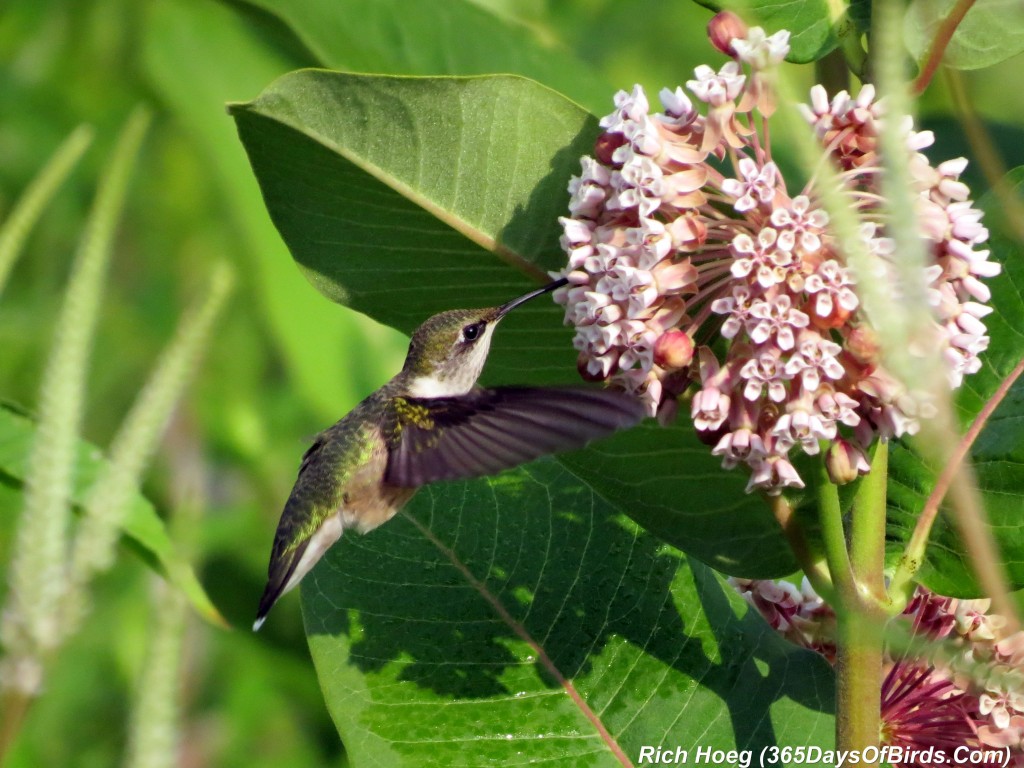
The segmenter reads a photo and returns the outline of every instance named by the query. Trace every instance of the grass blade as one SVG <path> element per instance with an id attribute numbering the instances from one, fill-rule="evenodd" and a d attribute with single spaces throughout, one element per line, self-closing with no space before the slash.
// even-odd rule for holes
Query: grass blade
<path id="1" fill-rule="evenodd" d="M 2 294 L 8 276 L 22 249 L 29 234 L 50 201 L 77 163 L 92 141 L 93 132 L 90 127 L 84 125 L 76 128 L 60 146 L 22 194 L 8 217 L 0 227 L 0 294 Z"/>
<path id="2" fill-rule="evenodd" d="M 71 560 L 71 584 L 67 604 L 72 622 L 81 618 L 86 601 L 84 591 L 93 575 L 109 567 L 113 561 L 122 526 L 132 498 L 167 426 L 175 405 L 188 381 L 208 338 L 215 319 L 233 283 L 233 274 L 227 264 L 223 262 L 214 267 L 205 295 L 185 313 L 171 341 L 162 354 L 149 380 L 140 393 L 114 439 L 109 454 L 109 462 L 90 490 L 86 502 L 89 514 L 83 518 L 79 534 L 74 542 Z"/>
<path id="3" fill-rule="evenodd" d="M 149 112 L 140 109 L 131 116 L 122 133 L 109 166 L 100 184 L 76 257 L 41 388 L 37 440 L 33 446 L 25 488 L 25 506 L 20 520 L 10 575 L 10 601 L 0 634 L 10 655 L 40 656 L 60 643 L 59 604 L 66 584 L 70 503 L 78 437 L 85 395 L 87 368 L 106 271 L 112 248 L 112 243 L 136 155 L 149 122 Z"/>

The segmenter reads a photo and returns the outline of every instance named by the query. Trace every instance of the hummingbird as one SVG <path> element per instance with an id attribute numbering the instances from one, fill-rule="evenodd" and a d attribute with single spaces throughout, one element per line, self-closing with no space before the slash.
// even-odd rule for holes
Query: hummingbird
<path id="1" fill-rule="evenodd" d="M 491 475 L 551 453 L 583 447 L 589 441 L 635 424 L 644 417 L 644 407 L 632 396 L 619 391 L 578 387 L 477 387 L 496 325 L 515 307 L 567 284 L 564 277 L 497 307 L 446 311 L 431 317 L 414 331 L 402 370 L 331 427 L 318 434 L 302 458 L 297 478 L 286 502 L 273 541 L 266 584 L 252 629 L 259 630 L 274 603 L 301 580 L 348 528 L 365 534 L 391 519 L 422 485 L 437 481 Z"/>

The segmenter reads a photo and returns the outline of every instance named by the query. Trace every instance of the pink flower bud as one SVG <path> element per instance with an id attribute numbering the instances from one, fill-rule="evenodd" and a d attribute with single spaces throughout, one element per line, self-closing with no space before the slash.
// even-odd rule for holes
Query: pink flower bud
<path id="1" fill-rule="evenodd" d="M 699 275 L 698 271 L 688 259 L 676 263 L 667 259 L 658 263 L 651 271 L 656 283 L 658 291 L 661 295 L 678 294 L 684 292 L 695 292 Z"/>
<path id="2" fill-rule="evenodd" d="M 853 481 L 860 475 L 867 474 L 871 468 L 862 450 L 856 445 L 840 437 L 830 446 L 826 455 L 826 467 L 831 481 L 837 485 L 843 485 Z"/>
<path id="3" fill-rule="evenodd" d="M 735 53 L 732 49 L 732 42 L 736 37 L 745 38 L 748 33 L 748 27 L 736 13 L 728 11 L 722 11 L 713 17 L 708 24 L 708 35 L 711 43 L 716 49 L 725 54 L 735 58 Z"/>
<path id="4" fill-rule="evenodd" d="M 876 332 L 865 324 L 855 328 L 848 334 L 845 345 L 847 350 L 862 364 L 873 365 L 877 363 L 880 350 L 879 343 Z"/>
<path id="5" fill-rule="evenodd" d="M 690 364 L 694 355 L 694 346 L 693 341 L 685 332 L 678 330 L 669 330 L 661 335 L 657 340 L 654 346 L 654 362 L 663 368 L 673 370 L 684 368 Z"/>
<path id="6" fill-rule="evenodd" d="M 613 154 L 617 148 L 627 143 L 626 137 L 620 133 L 604 132 L 600 134 L 595 142 L 594 153 L 597 160 L 606 165 L 612 167 L 620 166 L 622 164 L 613 162 Z"/>

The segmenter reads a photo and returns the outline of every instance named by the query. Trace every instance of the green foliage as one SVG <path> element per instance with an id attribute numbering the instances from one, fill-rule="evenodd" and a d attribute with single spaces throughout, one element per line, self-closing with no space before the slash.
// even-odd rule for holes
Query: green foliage
<path id="1" fill-rule="evenodd" d="M 1024 498 L 1024 437 L 1018 427 L 1024 390 L 1018 381 L 996 410 L 972 446 L 970 455 L 984 499 L 989 523 L 998 544 L 1014 589 L 1024 588 L 1024 536 L 1020 524 L 1020 512 Z M 1000 202 L 992 193 L 981 200 L 992 232 L 990 245 L 1003 264 L 1003 273 L 991 281 L 994 312 L 986 320 L 992 340 L 984 369 L 966 379 L 959 400 L 961 421 L 966 430 L 1024 355 L 1024 341 L 1019 330 L 1024 326 L 1024 262 L 1021 258 L 1021 248 L 1000 211 Z M 917 453 L 904 450 L 893 452 L 889 498 L 889 533 L 893 547 L 906 540 L 934 483 L 937 468 L 927 466 Z M 936 522 L 921 581 L 939 594 L 977 598 L 981 593 L 955 523 L 945 514 Z M 1009 190 L 1024 190 L 1024 169 L 1017 168 L 1006 179 Z"/>
<path id="2" fill-rule="evenodd" d="M 839 46 L 840 33 L 848 22 L 844 15 L 838 14 L 837 4 L 845 14 L 845 3 L 831 3 L 826 0 L 740 0 L 697 0 L 703 5 L 714 10 L 732 10 L 749 19 L 751 23 L 762 26 L 769 34 L 782 29 L 791 30 L 791 49 L 787 59 L 796 63 L 810 63 L 822 58 Z"/>
<path id="3" fill-rule="evenodd" d="M 512 73 L 535 79 L 591 108 L 600 110 L 607 101 L 609 90 L 599 74 L 557 43 L 541 40 L 535 31 L 489 12 L 470 0 L 423 0 L 413 3 L 391 0 L 257 0 L 253 4 L 278 17 L 283 26 L 305 46 L 322 66 L 340 70 L 384 74 L 421 75 L 472 75 Z"/>
<path id="4" fill-rule="evenodd" d="M 339 312 L 327 302 L 308 302 L 308 286 L 290 262 L 287 253 L 260 203 L 259 193 L 229 120 L 225 119 L 223 103 L 256 94 L 266 83 L 291 69 L 315 63 L 286 45 L 266 41 L 263 31 L 246 23 L 245 16 L 215 3 L 199 5 L 181 0 L 173 0 L 148 7 L 143 56 L 147 71 L 159 93 L 195 143 L 193 150 L 209 161 L 210 173 L 203 176 L 226 220 L 220 224 L 239 242 L 231 244 L 250 284 L 258 316 L 246 325 L 263 324 L 289 373 L 289 388 L 298 387 L 302 400 L 313 406 L 321 419 L 335 418 L 369 389 L 379 385 L 401 361 L 397 351 L 401 342 L 398 337 L 350 313 Z M 205 63 L 219 60 L 230 50 L 229 60 L 211 69 Z M 362 352 L 364 363 L 354 367 L 349 360 Z M 318 429 L 313 423 L 307 429 L 307 434 Z M 182 58 L 181 50 L 194 52 Z"/>
<path id="5" fill-rule="evenodd" d="M 1 294 L 9 273 L 24 246 L 25 240 L 52 198 L 87 148 L 92 138 L 92 130 L 82 125 L 72 133 L 58 149 L 23 194 L 0 229 L 0 290 Z"/>
<path id="6" fill-rule="evenodd" d="M 198 612 L 212 622 L 219 623 L 223 622 L 198 580 L 191 565 L 181 557 L 168 535 L 166 527 L 151 503 L 142 495 L 136 491 L 129 504 L 121 527 L 130 545 L 183 593 Z M 8 406 L 0 405 L 0 484 L 12 489 L 21 489 L 27 470 L 27 459 L 37 435 L 37 427 L 31 419 Z M 80 441 L 75 447 L 74 487 L 71 496 L 77 512 L 82 515 L 87 494 L 108 463 L 97 447 Z M 17 509 L 10 509 L 12 518 Z"/>
<path id="7" fill-rule="evenodd" d="M 1024 7 L 1016 0 L 976 0 L 954 33 L 943 59 L 944 66 L 967 70 L 985 68 L 1014 57 L 1024 51 Z M 904 37 L 911 54 L 920 61 L 924 58 L 939 26 L 957 4 L 955 0 L 912 0 L 904 20 Z"/>
<path id="8" fill-rule="evenodd" d="M 48 691 L 31 710 L 8 765 L 114 766 L 125 754 L 124 728 L 93 723 L 129 723 L 130 693 L 152 672 L 142 654 L 152 630 L 147 585 L 155 568 L 200 610 L 248 627 L 262 583 L 273 527 L 308 439 L 389 377 L 401 363 L 406 333 L 434 310 L 505 301 L 562 264 L 556 217 L 565 212 L 565 182 L 589 147 L 615 90 L 641 81 L 650 93 L 686 82 L 697 63 L 719 63 L 702 35 L 710 13 L 692 4 L 659 0 L 430 0 L 254 0 L 247 2 L 13 0 L 0 17 L 1 207 L 6 213 L 76 125 L 94 124 L 96 146 L 49 200 L 0 299 L 0 397 L 34 406 L 72 251 L 118 127 L 133 104 L 152 101 L 155 116 L 125 208 L 98 328 L 80 440 L 75 441 L 74 505 L 81 516 L 85 491 L 105 461 L 91 445 L 108 445 L 149 367 L 216 260 L 235 264 L 240 298 L 217 322 L 208 355 L 141 492 L 133 492 L 123 539 L 145 562 L 123 557 L 95 586 L 95 613 L 55 662 Z M 738 746 L 830 744 L 832 679 L 821 659 L 781 643 L 700 560 L 732 573 L 778 576 L 796 567 L 762 501 L 744 494 L 742 474 L 725 472 L 692 433 L 683 404 L 679 421 L 666 430 L 651 423 L 580 452 L 491 479 L 429 487 L 394 522 L 366 537 L 346 536 L 303 586 L 304 632 L 294 594 L 284 598 L 259 636 L 191 624 L 182 645 L 182 760 L 218 766 L 510 763 L 530 758 L 612 765 L 617 747 L 636 762 L 639 743 Z M 556 308 L 537 301 L 503 322 L 486 375 L 489 384 L 575 382 L 575 358 Z M 1015 578 L 1020 579 L 1018 387 L 1009 394 L 972 450 L 998 537 Z M 809 61 L 858 43 L 872 4 L 745 2 L 757 24 L 794 29 L 792 61 Z M 1019 357 L 1019 246 L 997 236 L 992 243 L 1007 269 L 997 281 L 986 370 L 968 381 L 959 406 L 966 425 Z M 33 421 L 0 408 L 0 561 L 10 560 Z M 952 41 L 956 67 L 984 66 L 1019 51 L 1020 22 L 980 0 Z M 161 522 L 173 503 L 183 453 L 202 466 L 210 507 L 194 535 L 198 580 Z M 933 481 L 914 453 L 894 446 L 888 543 L 905 539 Z M 992 118 L 999 147 L 1019 151 L 1024 102 L 991 71 L 969 75 L 976 110 Z M 940 517 L 922 578 L 942 592 L 964 594 L 975 590 L 956 532 Z M 935 84 L 920 103 L 923 115 L 949 127 L 949 96 Z M 914 17 L 907 39 L 919 58 L 934 18 Z"/>
<path id="9" fill-rule="evenodd" d="M 310 646 L 328 705 L 355 764 L 436 765 L 558 761 L 599 766 L 619 765 L 617 749 L 636 765 L 642 745 L 662 744 L 692 750 L 709 743 L 720 749 L 759 749 L 772 744 L 829 746 L 832 736 L 830 669 L 821 657 L 791 645 L 774 634 L 708 566 L 659 543 L 549 459 L 496 478 L 429 486 L 391 523 L 366 537 L 345 537 L 303 585 L 303 605 Z"/>

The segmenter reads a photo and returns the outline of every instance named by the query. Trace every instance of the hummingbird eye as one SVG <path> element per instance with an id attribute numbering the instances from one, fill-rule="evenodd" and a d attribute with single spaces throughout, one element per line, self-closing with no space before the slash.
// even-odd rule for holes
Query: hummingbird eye
<path id="1" fill-rule="evenodd" d="M 465 342 L 473 342 L 478 339 L 484 327 L 485 323 L 482 321 L 465 326 L 462 330 L 462 337 Z"/>

